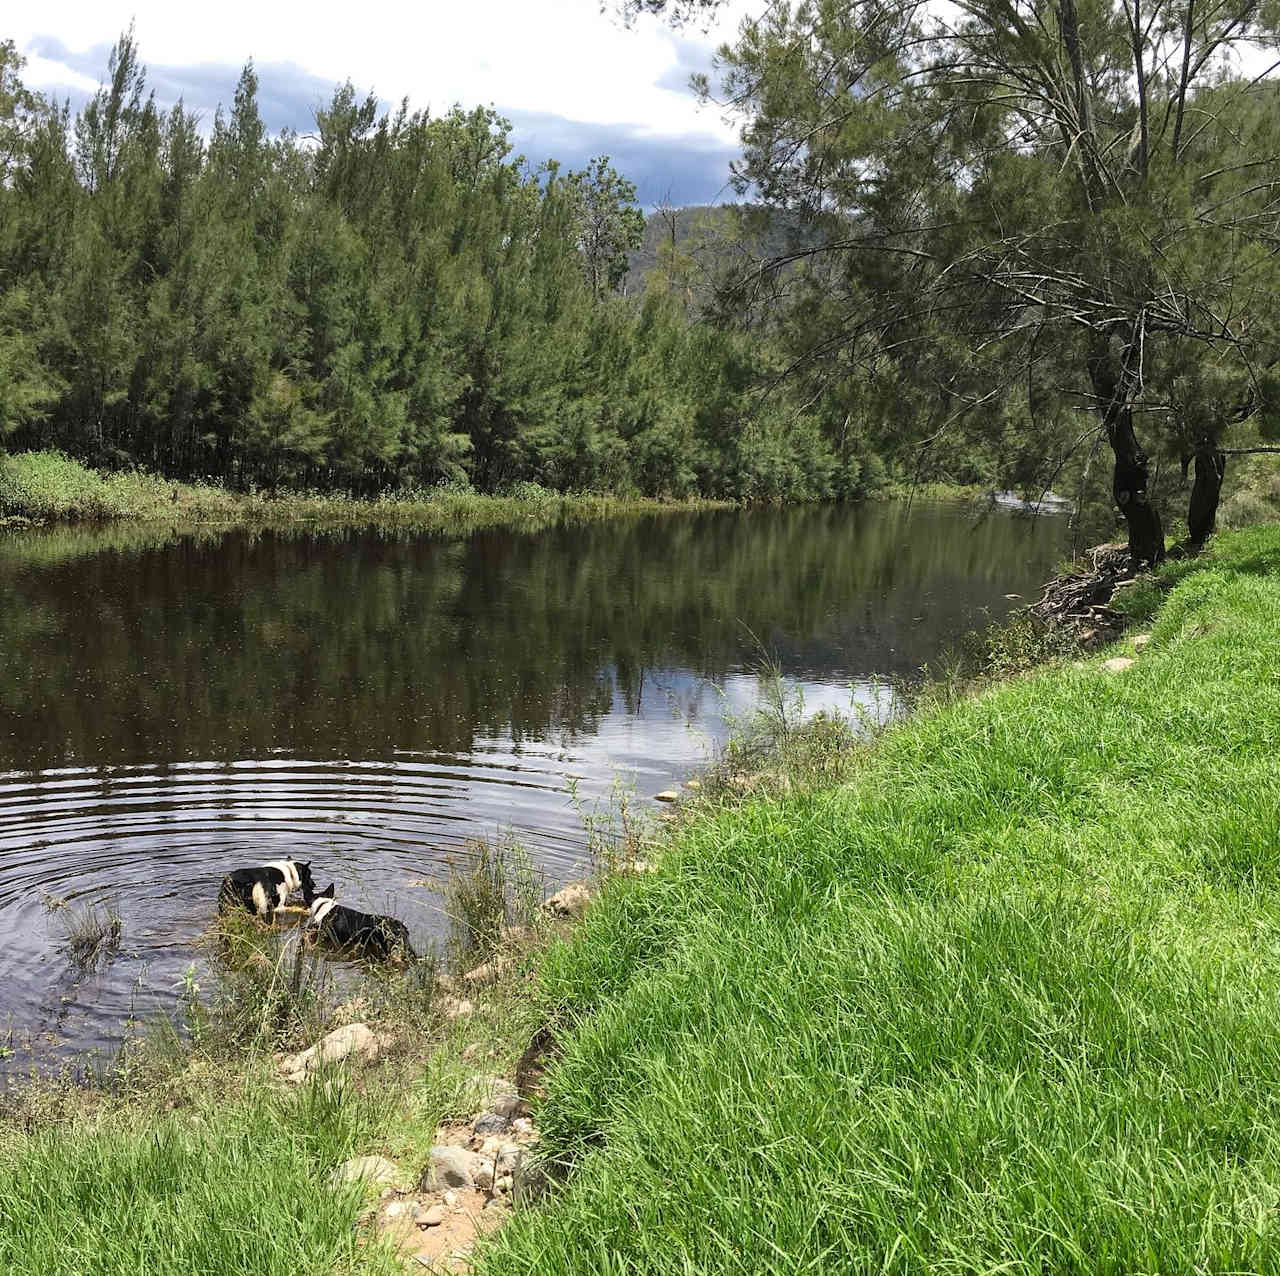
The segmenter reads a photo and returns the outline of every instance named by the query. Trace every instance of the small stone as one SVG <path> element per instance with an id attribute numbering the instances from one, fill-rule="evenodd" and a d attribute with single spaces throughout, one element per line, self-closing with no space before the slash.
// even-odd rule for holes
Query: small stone
<path id="1" fill-rule="evenodd" d="M 539 1160 L 523 1157 L 513 1171 L 511 1198 L 516 1205 L 532 1204 L 544 1198 L 551 1190 L 551 1179 L 543 1163 Z"/>
<path id="2" fill-rule="evenodd" d="M 571 883 L 545 900 L 542 907 L 545 912 L 556 917 L 577 919 L 584 915 L 592 900 L 592 892 L 585 883 Z"/>
<path id="3" fill-rule="evenodd" d="M 419 1226 L 430 1228 L 441 1225 L 446 1217 L 444 1208 L 440 1205 L 434 1205 L 422 1211 L 417 1220 Z"/>
<path id="4" fill-rule="evenodd" d="M 508 955 L 501 955 L 463 974 L 461 978 L 465 984 L 491 983 L 495 981 L 512 968 L 514 964 L 513 958 Z"/>
<path id="5" fill-rule="evenodd" d="M 502 1076 L 486 1074 L 478 1074 L 469 1079 L 465 1091 L 472 1099 L 476 1110 L 495 1112 L 501 1115 L 510 1115 L 510 1111 L 504 1106 L 503 1101 L 518 1098 L 517 1088 L 514 1083 Z"/>
<path id="6" fill-rule="evenodd" d="M 458 1200 L 457 1193 L 451 1190 L 443 1193 L 442 1201 L 445 1207 L 449 1208 L 453 1208 L 457 1206 Z"/>
<path id="7" fill-rule="evenodd" d="M 507 1174 L 498 1178 L 495 1183 L 495 1190 L 500 1193 L 506 1194 L 511 1191 L 513 1184 L 513 1175 Z"/>
<path id="8" fill-rule="evenodd" d="M 469 1016 L 474 1013 L 474 1004 L 469 1000 L 452 996 L 444 996 L 440 1002 L 440 1009 L 445 1018 L 453 1020 Z"/>
<path id="9" fill-rule="evenodd" d="M 474 1185 L 473 1174 L 477 1164 L 475 1155 L 464 1148 L 446 1145 L 437 1145 L 431 1149 L 428 1166 L 421 1179 L 421 1190 L 428 1192 L 441 1192 L 448 1188 L 468 1188 Z"/>
<path id="10" fill-rule="evenodd" d="M 494 1174 L 492 1166 L 487 1163 L 476 1167 L 472 1174 L 472 1179 L 476 1188 L 481 1191 L 488 1191 L 492 1188 L 494 1181 Z"/>
<path id="11" fill-rule="evenodd" d="M 405 1217 L 416 1217 L 416 1212 L 421 1208 L 415 1201 L 396 1200 L 387 1205 L 383 1213 L 384 1220 L 393 1221 Z"/>
<path id="12" fill-rule="evenodd" d="M 1134 659 L 1126 657 L 1114 657 L 1102 662 L 1101 668 L 1105 671 L 1112 674 L 1116 674 L 1124 672 L 1136 663 Z"/>
<path id="13" fill-rule="evenodd" d="M 400 1177 L 400 1170 L 394 1163 L 383 1157 L 374 1155 L 351 1158 L 335 1168 L 330 1177 L 333 1185 L 360 1180 L 364 1180 L 374 1186 L 387 1186 L 394 1185 Z"/>
<path id="14" fill-rule="evenodd" d="M 1151 635 L 1147 633 L 1136 635 L 1133 639 L 1133 647 L 1136 653 L 1140 653 L 1147 647 L 1151 640 Z"/>
<path id="15" fill-rule="evenodd" d="M 672 803 L 677 802 L 680 796 L 679 792 L 673 789 L 668 789 L 655 794 L 654 800 L 661 802 Z"/>
<path id="16" fill-rule="evenodd" d="M 304 1077 L 323 1065 L 336 1063 L 355 1056 L 366 1062 L 373 1062 L 381 1052 L 383 1043 L 365 1023 L 354 1023 L 335 1029 L 310 1048 L 298 1054 L 285 1057 L 279 1064 L 279 1069 L 288 1081 L 300 1082 Z"/>
<path id="17" fill-rule="evenodd" d="M 501 1118 L 511 1119 L 523 1115 L 524 1103 L 517 1094 L 504 1094 L 494 1099 L 489 1110 L 495 1115 Z M 492 1131 L 496 1133 L 502 1131 Z"/>
<path id="18" fill-rule="evenodd" d="M 700 781 L 696 779 L 691 779 L 684 782 L 684 787 L 691 790 L 699 790 L 701 787 Z"/>
<path id="19" fill-rule="evenodd" d="M 484 1112 L 477 1117 L 473 1124 L 473 1130 L 478 1135 L 490 1135 L 506 1133 L 511 1127 L 510 1117 L 496 1112 Z"/>
<path id="20" fill-rule="evenodd" d="M 509 947 L 520 948 L 526 948 L 537 944 L 539 938 L 537 930 L 531 926 L 519 925 L 512 925 L 502 927 L 500 934 L 501 941 Z"/>
<path id="21" fill-rule="evenodd" d="M 534 1133 L 533 1121 L 527 1117 L 518 1117 L 512 1121 L 511 1126 L 512 1132 L 519 1136 L 526 1137 Z"/>
<path id="22" fill-rule="evenodd" d="M 495 1196 L 488 1201 L 484 1207 L 484 1212 L 495 1212 L 509 1210 L 509 1202 L 501 1197 Z"/>

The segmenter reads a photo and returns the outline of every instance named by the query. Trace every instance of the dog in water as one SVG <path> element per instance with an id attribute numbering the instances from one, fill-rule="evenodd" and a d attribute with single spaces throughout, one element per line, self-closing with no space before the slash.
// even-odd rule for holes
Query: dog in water
<path id="1" fill-rule="evenodd" d="M 398 958 L 417 960 L 417 956 L 411 946 L 408 929 L 404 923 L 392 917 L 365 913 L 338 903 L 335 899 L 335 885 L 332 881 L 325 890 L 305 896 L 309 906 L 309 915 L 304 924 L 304 932 L 309 938 L 322 944 L 369 960 L 383 962 Z"/>
<path id="2" fill-rule="evenodd" d="M 305 899 L 309 899 L 314 885 L 309 862 L 289 860 L 274 861 L 262 866 L 234 870 L 223 877 L 219 892 L 218 907 L 220 913 L 228 908 L 242 907 L 266 922 L 272 921 L 275 911 L 282 906 L 295 890 L 302 889 Z"/>

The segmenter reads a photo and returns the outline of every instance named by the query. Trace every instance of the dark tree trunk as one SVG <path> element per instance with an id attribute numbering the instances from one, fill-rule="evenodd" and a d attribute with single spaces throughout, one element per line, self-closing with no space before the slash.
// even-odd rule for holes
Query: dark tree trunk
<path id="1" fill-rule="evenodd" d="M 1225 474 L 1226 458 L 1224 452 L 1206 448 L 1196 452 L 1194 459 L 1195 476 L 1189 502 L 1188 513 L 1189 540 L 1193 547 L 1202 547 L 1215 530 L 1221 489 Z"/>
<path id="2" fill-rule="evenodd" d="M 1158 564 L 1165 556 L 1162 521 L 1149 496 L 1149 461 L 1136 436 L 1127 388 L 1133 378 L 1130 363 L 1134 356 L 1131 346 L 1117 350 L 1106 336 L 1098 336 L 1088 358 L 1088 370 L 1105 432 L 1114 456 L 1113 497 L 1127 524 L 1130 556 L 1135 566 L 1141 563 Z"/>

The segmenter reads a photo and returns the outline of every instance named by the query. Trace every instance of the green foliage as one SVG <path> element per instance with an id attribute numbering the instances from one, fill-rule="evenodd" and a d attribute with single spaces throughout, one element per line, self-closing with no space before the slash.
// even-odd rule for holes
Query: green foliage
<path id="1" fill-rule="evenodd" d="M 21 60 L 11 44 L 0 45 L 0 443 L 14 451 L 55 449 L 101 470 L 147 469 L 175 479 L 213 481 L 232 489 L 335 490 L 362 495 L 462 482 L 489 493 L 528 481 L 556 491 L 604 490 L 651 495 L 805 501 L 838 493 L 841 470 L 815 418 L 789 397 L 760 405 L 758 370 L 777 362 L 762 339 L 699 326 L 682 300 L 621 295 L 628 259 L 644 229 L 633 186 L 601 156 L 580 173 L 562 174 L 554 162 L 535 169 L 511 153 L 508 122 L 491 110 L 387 111 L 345 83 L 316 114 L 315 146 L 265 132 L 253 64 L 245 67 L 228 110 L 218 109 L 207 143 L 190 112 L 155 104 L 132 30 L 112 50 L 103 84 L 75 118 L 20 85 Z"/>
<path id="2" fill-rule="evenodd" d="M 657 872 L 606 895 L 571 941 L 543 961 L 542 984 L 565 1050 L 539 1115 L 543 1150 L 572 1172 L 551 1207 L 519 1215 L 490 1241 L 480 1269 L 492 1276 L 594 1272 L 1245 1271 L 1270 1271 L 1277 1243 L 1280 1107 L 1270 1081 L 1280 1063 L 1280 919 L 1273 725 L 1280 717 L 1280 528 L 1222 537 L 1207 558 L 1187 563 L 1135 668 L 1112 676 L 1092 662 L 1054 667 L 890 727 L 843 787 L 764 798 L 687 823 Z"/>

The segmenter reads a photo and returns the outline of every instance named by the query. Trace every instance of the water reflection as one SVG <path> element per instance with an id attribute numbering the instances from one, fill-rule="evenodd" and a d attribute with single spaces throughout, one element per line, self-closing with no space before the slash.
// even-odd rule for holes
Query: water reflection
<path id="1" fill-rule="evenodd" d="M 469 837 L 512 826 L 533 848 L 553 881 L 570 876 L 582 853 L 581 817 L 568 799 L 571 782 L 588 802 L 608 793 L 617 773 L 648 795 L 698 763 L 721 731 L 725 708 L 748 708 L 756 692 L 749 669 L 763 646 L 776 654 L 813 709 L 874 695 L 874 678 L 909 673 L 1043 578 L 1059 553 L 1061 523 L 972 516 L 958 507 L 875 507 L 651 517 L 524 536 L 489 532 L 464 541 L 352 534 L 187 536 L 151 531 L 141 546 L 115 531 L 98 547 L 80 530 L 0 541 L 0 932 L 14 976 L 0 992 L 0 1013 L 80 1047 L 110 1039 L 127 1013 L 171 1001 L 224 870 L 290 852 L 315 861 L 361 901 L 405 916 L 418 944 L 441 932 L 438 898 L 428 887 Z M 87 982 L 68 983 L 40 893 L 117 899 L 125 923 L 126 955 Z"/>

